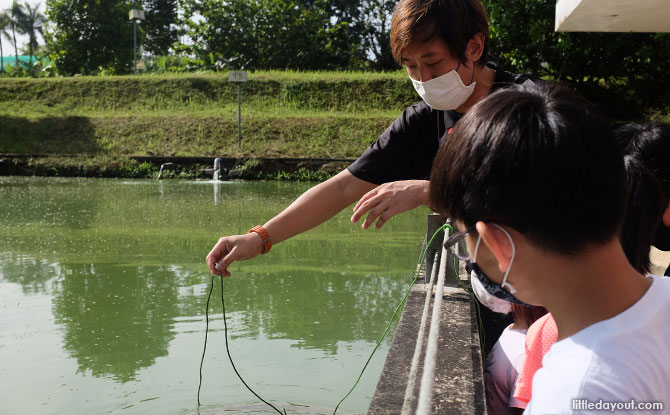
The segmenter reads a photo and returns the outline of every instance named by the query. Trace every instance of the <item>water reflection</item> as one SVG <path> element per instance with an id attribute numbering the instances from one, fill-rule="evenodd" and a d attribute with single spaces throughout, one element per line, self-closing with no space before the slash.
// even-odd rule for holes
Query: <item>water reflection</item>
<path id="1" fill-rule="evenodd" d="M 200 322 L 204 312 L 207 289 L 185 290 L 179 292 L 178 285 L 188 285 L 193 274 L 174 267 L 157 266 L 139 267 L 94 263 L 61 266 L 64 277 L 58 280 L 53 291 L 53 312 L 57 323 L 62 324 L 65 348 L 78 363 L 81 372 L 89 371 L 95 376 L 108 376 L 123 382 L 134 380 L 139 369 L 153 365 L 157 357 L 166 356 L 169 344 L 175 335 L 173 327 L 175 321 L 190 317 Z M 235 332 L 231 337 L 286 339 L 294 341 L 294 347 L 320 350 L 335 356 L 339 344 L 362 340 L 373 342 L 379 336 L 380 324 L 388 315 L 387 309 L 378 307 L 380 303 L 396 303 L 403 284 L 372 276 L 350 276 L 337 273 L 292 270 L 273 274 L 239 273 L 235 279 L 226 280 L 224 285 L 228 314 L 239 313 L 239 318 L 230 328 Z M 218 284 L 209 311 L 213 317 L 222 315 Z M 197 273 L 196 278 L 203 282 L 203 273 Z M 334 318 L 353 314 L 354 318 Z"/>
<path id="2" fill-rule="evenodd" d="M 19 284 L 24 295 L 48 295 L 55 324 L 62 339 L 62 350 L 75 362 L 78 376 L 108 379 L 120 384 L 146 380 L 141 376 L 163 359 L 189 361 L 196 367 L 200 351 L 183 345 L 195 332 L 199 348 L 204 327 L 204 314 L 210 278 L 203 258 L 220 235 L 240 232 L 282 210 L 310 184 L 152 181 L 74 180 L 0 177 L 0 284 Z M 358 370 L 370 348 L 364 346 L 375 342 L 410 279 L 423 236 L 424 212 L 396 217 L 382 232 L 364 232 L 349 223 L 346 213 L 320 227 L 275 247 L 272 254 L 233 265 L 233 277 L 224 281 L 232 342 L 274 342 L 289 343 L 296 363 L 319 355 L 338 360 L 349 353 L 357 359 L 347 371 Z M 209 314 L 220 320 L 221 306 L 217 282 Z M 0 344 L 12 334 L 0 327 Z M 247 370 L 259 362 L 242 362 L 238 363 Z M 3 361 L 9 359 L 8 348 L 0 348 Z M 188 355 L 180 355 L 172 349 L 175 344 Z M 252 378 L 263 379 L 262 372 L 248 374 Z M 183 378 L 182 370 L 166 375 Z M 0 297 L 8 305 L 14 298 Z M 216 320 L 212 330 L 222 330 Z"/>
<path id="3" fill-rule="evenodd" d="M 24 293 L 29 294 L 45 293 L 48 292 L 48 282 L 62 274 L 61 266 L 57 263 L 53 263 L 43 258 L 39 259 L 29 255 L 7 252 L 5 253 L 0 253 L 0 278 L 13 283 L 20 284 Z"/>
<path id="4" fill-rule="evenodd" d="M 398 301 L 398 294 L 403 288 L 401 284 L 372 276 L 364 277 L 343 275 L 331 272 L 307 272 L 293 271 L 289 273 L 281 272 L 274 275 L 251 273 L 244 280 L 226 281 L 224 285 L 227 312 L 242 312 L 240 326 L 244 328 L 243 337 L 258 337 L 262 334 L 270 338 L 294 340 L 294 347 L 321 350 L 333 355 L 337 352 L 338 344 L 362 340 L 373 342 L 378 337 L 380 329 L 379 322 L 389 317 L 386 309 L 380 310 L 377 304 L 385 302 L 391 304 Z M 221 313 L 220 297 L 218 293 L 212 308 L 214 313 Z M 197 308 L 201 304 L 193 304 Z"/>
<path id="5" fill-rule="evenodd" d="M 66 265 L 66 278 L 59 279 L 54 293 L 53 308 L 56 322 L 63 325 L 64 347 L 77 362 L 81 372 L 89 371 L 95 376 L 109 376 L 118 381 L 126 382 L 134 379 L 138 369 L 151 366 L 158 357 L 167 355 L 168 344 L 173 338 L 172 323 L 177 315 L 177 293 L 172 273 L 162 267 L 144 267 L 122 266 L 101 263 Z"/>
<path id="6" fill-rule="evenodd" d="M 219 181 L 215 181 L 213 184 L 214 204 L 216 205 L 220 204 L 220 192 L 221 184 Z"/>

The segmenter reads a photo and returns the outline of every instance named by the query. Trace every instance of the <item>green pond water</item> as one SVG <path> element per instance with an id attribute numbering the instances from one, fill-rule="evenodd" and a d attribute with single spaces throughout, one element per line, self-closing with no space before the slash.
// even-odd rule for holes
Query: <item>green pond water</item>
<path id="1" fill-rule="evenodd" d="M 196 414 L 199 371 L 205 332 L 205 308 L 211 280 L 204 258 L 219 237 L 246 231 L 282 210 L 313 183 L 247 182 L 126 181 L 122 180 L 0 177 L 0 414 Z M 290 413 L 330 413 L 353 384 L 410 281 L 424 237 L 426 209 L 398 215 L 381 230 L 364 231 L 349 222 L 349 209 L 326 224 L 274 247 L 270 254 L 231 265 L 232 276 L 224 281 L 230 351 L 241 375 L 260 396 Z M 226 354 L 220 290 L 217 279 L 210 305 L 210 327 L 201 394 L 200 413 L 274 413 L 246 390 L 233 371 Z M 393 335 L 391 331 L 355 390 L 337 413 L 366 412 Z"/>

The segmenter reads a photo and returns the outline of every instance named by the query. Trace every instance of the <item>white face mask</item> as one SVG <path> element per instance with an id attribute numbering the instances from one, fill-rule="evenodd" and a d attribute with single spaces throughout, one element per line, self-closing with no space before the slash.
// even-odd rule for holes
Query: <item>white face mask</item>
<path id="1" fill-rule="evenodd" d="M 489 293 L 475 275 L 471 275 L 471 284 L 473 292 L 477 298 L 484 306 L 497 313 L 506 314 L 511 311 L 511 303 L 507 301 L 494 296 Z M 471 274 L 474 274 L 474 269 Z"/>
<path id="2" fill-rule="evenodd" d="M 472 94 L 475 88 L 476 82 L 472 82 L 466 87 L 457 72 L 458 68 L 426 82 L 417 81 L 410 78 L 416 91 L 425 102 L 432 108 L 438 110 L 454 110 L 463 104 Z M 473 68 L 473 80 L 474 78 L 474 66 Z"/>
<path id="3" fill-rule="evenodd" d="M 483 305 L 495 312 L 505 314 L 511 312 L 511 302 L 496 296 L 489 292 L 477 276 L 476 271 L 473 266 L 471 273 L 471 284 L 474 294 Z M 512 248 L 512 256 L 509 264 L 504 276 L 503 281 L 499 286 L 499 290 L 505 287 L 513 294 L 516 290 L 507 280 L 512 264 L 514 260 L 516 251 L 514 242 L 511 236 L 507 230 L 497 224 L 493 224 L 505 234 L 510 241 Z M 480 234 L 477 241 L 472 262 L 476 264 L 476 260 L 480 244 L 482 239 Z M 487 280 L 490 285 L 497 285 L 490 280 L 489 277 L 483 274 L 483 278 Z M 502 293 L 513 298 L 510 294 Z"/>

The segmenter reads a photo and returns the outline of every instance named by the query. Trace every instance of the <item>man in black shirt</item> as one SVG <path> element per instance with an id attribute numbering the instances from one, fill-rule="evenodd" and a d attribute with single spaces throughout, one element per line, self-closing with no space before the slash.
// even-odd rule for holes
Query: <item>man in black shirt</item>
<path id="1" fill-rule="evenodd" d="M 349 172 L 358 178 L 379 185 L 385 183 L 403 180 L 414 179 L 426 180 L 429 176 L 434 157 L 440 144 L 463 114 L 455 110 L 437 110 L 430 107 L 424 100 L 405 110 L 401 116 L 397 119 L 393 123 L 353 164 L 348 167 Z M 515 75 L 500 69 L 490 61 L 485 68 L 494 72 L 494 81 L 491 85 L 489 93 L 511 84 L 522 83 L 528 80 L 527 76 Z"/>
<path id="2" fill-rule="evenodd" d="M 217 264 L 224 276 L 230 276 L 229 265 L 234 261 L 253 258 L 259 254 L 268 252 L 273 245 L 310 229 L 326 221 L 357 200 L 351 221 L 355 222 L 368 213 L 361 227 L 367 228 L 376 220 L 376 228 L 380 227 L 393 216 L 428 203 L 429 175 L 434 157 L 441 141 L 445 139 L 457 121 L 469 108 L 496 89 L 512 83 L 523 83 L 527 78 L 502 71 L 494 66 L 485 64 L 488 52 L 488 21 L 481 0 L 400 0 L 393 15 L 391 31 L 391 46 L 395 59 L 405 66 L 416 90 L 423 100 L 407 109 L 353 164 L 332 178 L 308 190 L 287 208 L 262 226 L 255 226 L 246 235 L 236 235 L 220 238 L 208 255 L 206 260 L 212 274 L 218 273 Z"/>

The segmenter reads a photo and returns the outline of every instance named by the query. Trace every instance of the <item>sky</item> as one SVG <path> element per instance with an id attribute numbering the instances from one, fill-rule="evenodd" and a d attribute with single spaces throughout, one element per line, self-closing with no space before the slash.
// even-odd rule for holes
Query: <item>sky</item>
<path id="1" fill-rule="evenodd" d="M 14 52 L 13 45 L 3 37 L 1 40 L 2 41 L 4 56 L 13 56 Z M 40 4 L 39 11 L 44 14 L 45 6 L 45 0 L 27 0 L 30 5 Z M 17 34 L 17 44 L 19 51 L 22 47 L 28 40 L 27 36 L 21 36 Z M 11 7 L 13 0 L 0 0 L 0 10 L 5 10 Z M 38 35 L 38 40 L 40 44 L 44 43 L 43 39 Z M 24 4 L 26 0 L 19 0 L 19 3 Z"/>

